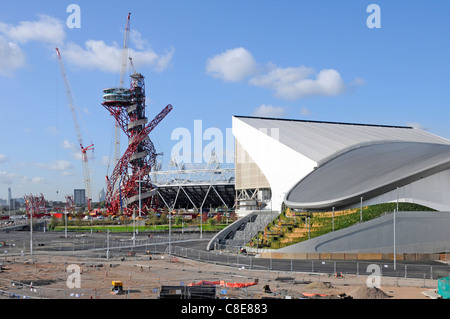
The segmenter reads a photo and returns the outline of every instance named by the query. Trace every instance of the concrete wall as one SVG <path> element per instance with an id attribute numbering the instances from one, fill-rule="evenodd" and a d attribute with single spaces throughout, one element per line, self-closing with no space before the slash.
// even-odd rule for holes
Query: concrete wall
<path id="1" fill-rule="evenodd" d="M 258 254 L 258 257 L 263 258 L 284 259 L 315 260 L 358 260 L 362 261 L 367 260 L 394 260 L 394 254 L 384 253 L 292 253 L 270 252 L 265 251 Z M 426 254 L 407 253 L 403 254 L 395 254 L 395 259 L 398 261 L 435 261 L 437 260 L 448 261 L 449 255 L 445 254 Z"/>
<path id="2" fill-rule="evenodd" d="M 296 244 L 273 251 L 273 253 L 359 253 L 384 254 L 390 254 L 394 252 L 394 214 L 389 214 L 373 220 L 356 225 Z M 450 251 L 450 212 L 397 212 L 395 217 L 395 250 L 396 254 L 427 254 L 440 253 Z"/>

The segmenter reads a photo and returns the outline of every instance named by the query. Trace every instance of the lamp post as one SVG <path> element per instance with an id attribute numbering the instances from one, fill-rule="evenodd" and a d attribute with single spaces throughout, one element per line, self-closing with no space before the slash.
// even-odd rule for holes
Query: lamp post
<path id="1" fill-rule="evenodd" d="M 33 256 L 33 221 L 32 216 L 33 212 L 30 212 L 30 253 L 32 259 Z"/>
<path id="2" fill-rule="evenodd" d="M 65 214 L 65 238 L 67 238 L 67 216 L 68 212 L 67 211 L 63 214 Z"/>
<path id="3" fill-rule="evenodd" d="M 394 254 L 394 270 L 396 270 L 396 209 L 394 209 L 393 222 L 393 230 L 394 248 L 393 246 Z"/>
<path id="4" fill-rule="evenodd" d="M 360 220 L 361 224 L 363 220 L 362 214 L 363 206 L 363 198 L 361 195 L 360 202 Z"/>
<path id="5" fill-rule="evenodd" d="M 334 233 L 334 222 L 335 210 L 334 212 L 335 208 L 333 206 L 332 208 L 332 230 Z"/>
<path id="6" fill-rule="evenodd" d="M 135 223 L 136 219 L 135 212 L 135 206 L 133 209 L 133 238 L 132 236 L 133 242 L 133 249 L 135 245 L 136 230 L 135 225 L 136 227 L 136 221 Z"/>
<path id="7" fill-rule="evenodd" d="M 109 229 L 107 229 L 107 246 L 106 259 L 109 259 L 109 236 L 110 238 L 109 233 Z"/>
<path id="8" fill-rule="evenodd" d="M 141 217 L 141 184 L 142 180 L 140 179 L 138 180 L 139 184 L 139 217 Z"/>
<path id="9" fill-rule="evenodd" d="M 169 210 L 169 250 L 168 248 L 169 252 L 169 264 L 171 260 L 171 224 L 172 216 L 172 212 L 173 211 Z"/>
<path id="10" fill-rule="evenodd" d="M 396 201 L 397 207 L 398 208 L 394 209 L 393 223 L 393 227 L 394 245 L 394 270 L 396 270 L 396 212 L 397 212 L 399 208 L 399 204 L 398 197 L 399 188 L 398 186 L 396 190 L 397 192 L 396 197 L 397 197 Z"/>

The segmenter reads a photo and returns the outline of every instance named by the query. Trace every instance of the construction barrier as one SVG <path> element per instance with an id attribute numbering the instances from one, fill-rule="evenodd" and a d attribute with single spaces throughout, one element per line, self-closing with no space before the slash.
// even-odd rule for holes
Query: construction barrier
<path id="1" fill-rule="evenodd" d="M 241 283 L 229 283 L 221 280 L 219 281 L 205 281 L 203 280 L 197 283 L 192 283 L 187 286 L 217 286 L 231 288 L 243 288 L 255 285 L 257 284 L 257 282 Z"/>
<path id="2" fill-rule="evenodd" d="M 450 277 L 446 277 L 442 278 L 439 278 L 438 281 L 438 288 L 437 293 L 444 299 L 450 299 Z"/>

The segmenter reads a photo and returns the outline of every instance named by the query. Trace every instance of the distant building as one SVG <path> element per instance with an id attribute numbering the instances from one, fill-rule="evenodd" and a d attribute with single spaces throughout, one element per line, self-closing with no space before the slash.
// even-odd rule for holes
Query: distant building
<path id="1" fill-rule="evenodd" d="M 106 194 L 104 189 L 102 188 L 100 192 L 99 193 L 99 202 L 101 202 L 105 200 L 105 198 Z"/>
<path id="2" fill-rule="evenodd" d="M 9 186 L 8 191 L 8 205 L 11 209 L 11 202 L 12 196 L 11 189 Z"/>
<path id="3" fill-rule="evenodd" d="M 74 189 L 74 204 L 78 206 L 85 206 L 87 202 L 86 200 L 85 189 Z"/>

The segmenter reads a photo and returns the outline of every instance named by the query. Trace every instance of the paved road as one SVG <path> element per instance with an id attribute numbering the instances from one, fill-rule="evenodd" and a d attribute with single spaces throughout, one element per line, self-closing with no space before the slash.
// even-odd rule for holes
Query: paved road
<path id="1" fill-rule="evenodd" d="M 206 251 L 206 246 L 213 234 L 203 233 L 201 240 L 199 233 L 172 233 L 170 239 L 171 255 L 183 257 L 211 263 L 227 265 L 238 268 L 243 267 L 258 270 L 268 270 L 336 274 L 350 274 L 371 275 L 369 274 L 406 278 L 434 279 L 449 276 L 450 272 L 450 265 L 431 261 L 411 262 L 373 261 L 344 261 L 322 260 L 286 260 L 262 258 L 257 258 L 253 255 L 237 254 L 230 254 L 214 251 Z M 103 258 L 107 256 L 111 258 L 120 258 L 129 256 L 129 252 L 144 253 L 169 253 L 169 233 L 160 233 L 151 235 L 144 233 L 137 234 L 133 241 L 132 233 L 111 233 L 108 241 L 106 233 L 88 233 L 82 234 L 68 233 L 66 237 L 64 232 L 33 232 L 33 253 L 48 254 L 72 254 L 82 256 L 90 256 Z M 6 244 L 0 248 L 0 260 L 3 253 L 5 258 L 22 254 L 30 254 L 31 232 L 19 231 L 7 232 L 0 233 L 0 241 Z"/>

